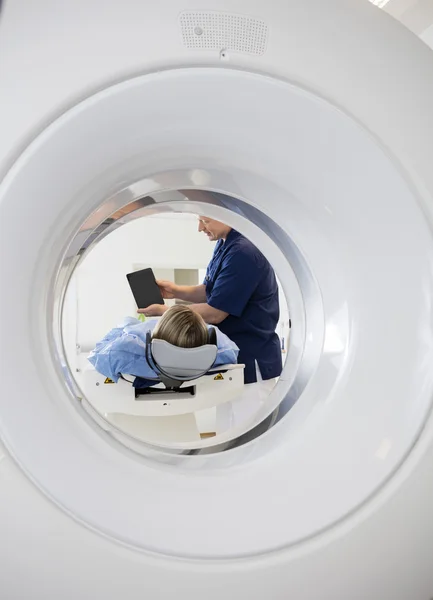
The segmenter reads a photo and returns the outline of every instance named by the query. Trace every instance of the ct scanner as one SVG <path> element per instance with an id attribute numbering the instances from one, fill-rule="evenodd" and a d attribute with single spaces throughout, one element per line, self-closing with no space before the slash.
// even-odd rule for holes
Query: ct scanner
<path id="1" fill-rule="evenodd" d="M 223 598 L 427 600 L 433 596 L 433 420 L 432 416 L 433 168 L 433 52 L 407 30 L 364 0 L 210 0 L 150 2 L 102 0 L 57 1 L 5 0 L 0 15 L 0 185 L 1 377 L 0 418 L 0 598 L 5 599 L 219 599 Z M 184 210 L 224 220 L 250 237 L 273 263 L 288 300 L 293 325 L 287 361 L 266 410 L 251 428 L 226 444 L 209 445 L 191 452 L 121 438 L 82 409 L 76 400 L 73 379 L 65 375 L 60 313 L 68 280 L 84 249 L 97 242 L 100 228 L 120 208 L 141 199 L 147 213 Z M 183 189 L 184 200 L 167 202 L 164 192 Z"/>

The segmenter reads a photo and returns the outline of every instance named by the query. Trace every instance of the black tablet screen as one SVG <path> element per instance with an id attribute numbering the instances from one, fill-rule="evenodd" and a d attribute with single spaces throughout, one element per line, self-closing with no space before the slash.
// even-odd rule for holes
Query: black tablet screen
<path id="1" fill-rule="evenodd" d="M 153 272 L 151 268 L 147 268 L 126 275 L 132 292 L 138 308 L 145 308 L 152 304 L 165 304 L 159 288 L 155 280 Z"/>

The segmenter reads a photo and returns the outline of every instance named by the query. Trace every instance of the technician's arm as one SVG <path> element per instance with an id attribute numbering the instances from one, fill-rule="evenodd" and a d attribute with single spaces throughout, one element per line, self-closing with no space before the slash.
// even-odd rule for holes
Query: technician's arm
<path id="1" fill-rule="evenodd" d="M 228 313 L 212 307 L 206 303 L 189 304 L 189 308 L 200 314 L 206 323 L 216 325 L 222 322 L 228 315 Z M 139 309 L 137 312 L 149 317 L 154 316 L 161 316 L 170 308 L 166 305 L 154 304 L 147 307 Z M 201 287 L 199 286 L 180 286 L 183 287 Z"/>
<path id="2" fill-rule="evenodd" d="M 188 306 L 193 310 L 201 315 L 205 322 L 212 325 L 218 325 L 227 317 L 229 313 L 220 310 L 212 307 L 206 303 L 200 303 Z"/>
<path id="3" fill-rule="evenodd" d="M 170 299 L 176 298 L 194 303 L 189 305 L 191 309 L 200 314 L 206 323 L 217 325 L 223 321 L 227 317 L 229 313 L 223 311 L 215 308 L 206 303 L 206 296 L 205 285 L 189 286 L 181 286 L 169 281 L 157 280 L 157 283 L 160 288 L 163 298 Z M 158 304 L 139 309 L 137 313 L 142 313 L 148 316 L 160 316 L 170 307 Z"/>
<path id="4" fill-rule="evenodd" d="M 157 280 L 157 283 L 161 291 L 163 298 L 167 299 L 171 299 L 175 298 L 195 303 L 202 303 L 207 301 L 205 285 L 187 286 L 177 285 L 170 281 L 161 280 Z"/>
<path id="5" fill-rule="evenodd" d="M 205 285 L 198 285 L 196 286 L 177 286 L 177 292 L 175 297 L 179 299 L 199 304 L 206 302 L 206 290 Z"/>

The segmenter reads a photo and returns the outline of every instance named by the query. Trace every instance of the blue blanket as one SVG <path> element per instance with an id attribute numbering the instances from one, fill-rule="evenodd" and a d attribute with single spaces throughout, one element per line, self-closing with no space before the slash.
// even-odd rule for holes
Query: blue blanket
<path id="1" fill-rule="evenodd" d="M 143 322 L 129 316 L 122 324 L 112 330 L 98 343 L 90 354 L 88 359 L 98 372 L 116 382 L 122 373 L 145 379 L 158 378 L 157 374 L 149 365 L 146 358 L 146 332 L 152 332 L 158 321 L 156 318 Z M 239 351 L 238 346 L 215 326 L 217 338 L 217 355 L 214 366 L 237 363 L 237 358 Z"/>

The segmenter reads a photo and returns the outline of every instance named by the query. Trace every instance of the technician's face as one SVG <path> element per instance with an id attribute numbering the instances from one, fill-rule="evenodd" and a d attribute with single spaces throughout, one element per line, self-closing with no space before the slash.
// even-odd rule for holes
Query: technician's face
<path id="1" fill-rule="evenodd" d="M 205 233 L 210 241 L 216 241 L 220 239 L 225 239 L 227 235 L 230 231 L 230 227 L 223 223 L 206 217 L 199 217 L 198 231 Z"/>

